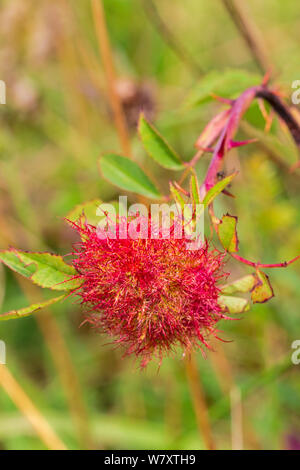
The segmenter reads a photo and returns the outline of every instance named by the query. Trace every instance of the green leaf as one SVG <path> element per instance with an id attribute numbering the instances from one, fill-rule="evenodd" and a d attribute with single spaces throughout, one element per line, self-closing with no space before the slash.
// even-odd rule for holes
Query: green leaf
<path id="1" fill-rule="evenodd" d="M 170 185 L 170 191 L 177 205 L 181 208 L 182 212 L 184 212 L 185 204 L 185 200 L 184 200 L 179 192 L 171 182 Z"/>
<path id="2" fill-rule="evenodd" d="M 225 312 L 227 312 L 231 314 L 236 314 L 248 311 L 250 307 L 248 300 L 240 297 L 229 296 L 225 295 L 220 295 L 218 300 L 219 304 Z"/>
<path id="3" fill-rule="evenodd" d="M 195 172 L 193 170 L 193 173 L 190 179 L 190 194 L 192 201 L 194 211 L 195 209 L 197 207 L 195 206 L 200 204 L 200 196 L 198 180 Z"/>
<path id="4" fill-rule="evenodd" d="M 0 260 L 11 269 L 29 279 L 40 287 L 63 291 L 74 289 L 80 286 L 80 281 L 77 279 L 71 279 L 77 274 L 75 269 L 71 266 L 65 263 L 62 257 L 60 256 L 49 253 L 34 253 L 11 249 L 12 250 L 0 251 Z"/>
<path id="5" fill-rule="evenodd" d="M 44 308 L 48 307 L 53 304 L 58 302 L 66 297 L 66 293 L 62 295 L 51 299 L 46 301 L 33 304 L 27 307 L 16 310 L 13 310 L 0 315 L 0 321 L 2 321 L 19 318 L 26 317 Z"/>
<path id="6" fill-rule="evenodd" d="M 228 284 L 221 287 L 221 292 L 224 294 L 228 294 L 230 295 L 238 292 L 240 293 L 244 293 L 251 292 L 257 284 L 258 280 L 255 274 L 253 273 L 254 274 L 247 275 L 233 282 Z"/>
<path id="7" fill-rule="evenodd" d="M 214 199 L 214 198 L 224 190 L 228 184 L 230 184 L 233 179 L 237 174 L 237 172 L 234 172 L 234 173 L 223 179 L 217 183 L 211 188 L 209 190 L 206 194 L 202 202 L 206 208 Z"/>
<path id="8" fill-rule="evenodd" d="M 71 221 L 75 222 L 82 219 L 82 218 L 86 218 L 88 222 L 92 225 L 96 225 L 99 221 L 99 217 L 96 215 L 97 209 L 102 202 L 99 198 L 94 200 L 90 201 L 77 205 L 73 210 L 69 212 L 66 218 Z"/>
<path id="9" fill-rule="evenodd" d="M 140 116 L 138 129 L 141 140 L 143 145 L 149 156 L 155 160 L 159 164 L 163 167 L 168 169 L 175 170 L 179 170 L 183 169 L 183 165 L 179 157 L 176 152 L 172 149 L 155 128 L 146 121 L 146 120 L 142 113 Z"/>
<path id="10" fill-rule="evenodd" d="M 274 292 L 268 277 L 265 273 L 261 271 L 257 271 L 257 276 L 260 282 L 259 283 L 252 292 L 251 296 L 253 303 L 263 303 L 274 297 Z"/>
<path id="11" fill-rule="evenodd" d="M 212 94 L 232 99 L 235 98 L 247 88 L 251 86 L 259 84 L 261 82 L 261 78 L 259 75 L 253 74 L 243 70 L 231 69 L 227 69 L 224 71 L 213 71 L 205 75 L 192 91 L 185 102 L 189 106 L 196 106 L 207 102 L 213 100 Z"/>
<path id="12" fill-rule="evenodd" d="M 237 224 L 237 217 L 226 214 L 222 218 L 217 228 L 218 235 L 221 243 L 224 249 L 229 252 L 238 252 L 238 240 L 236 228 Z"/>
<path id="13" fill-rule="evenodd" d="M 107 154 L 100 158 L 99 163 L 100 169 L 102 174 L 108 181 L 122 189 L 137 193 L 150 198 L 155 199 L 161 198 L 161 195 L 155 186 L 137 164 L 131 160 L 122 156 L 114 154 Z"/>

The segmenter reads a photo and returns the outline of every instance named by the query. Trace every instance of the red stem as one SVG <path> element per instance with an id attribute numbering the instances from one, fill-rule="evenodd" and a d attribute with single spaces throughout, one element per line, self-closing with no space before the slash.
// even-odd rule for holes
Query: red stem
<path id="1" fill-rule="evenodd" d="M 300 259 L 300 255 L 299 255 L 291 260 L 280 263 L 271 264 L 267 264 L 256 262 L 252 262 L 242 257 L 235 253 L 230 253 L 230 255 L 239 261 L 244 263 L 255 268 L 283 268 L 288 266 L 293 263 L 299 259 Z"/>
<path id="2" fill-rule="evenodd" d="M 217 179 L 217 173 L 221 170 L 226 153 L 232 148 L 233 138 L 237 130 L 243 115 L 255 98 L 262 98 L 268 102 L 279 116 L 286 124 L 297 146 L 300 148 L 300 127 L 287 106 L 273 91 L 263 84 L 258 86 L 252 87 L 243 92 L 232 104 L 229 116 L 215 147 L 212 159 L 210 164 L 203 184 L 200 189 L 201 196 L 204 197 L 206 193 L 215 183 Z"/>

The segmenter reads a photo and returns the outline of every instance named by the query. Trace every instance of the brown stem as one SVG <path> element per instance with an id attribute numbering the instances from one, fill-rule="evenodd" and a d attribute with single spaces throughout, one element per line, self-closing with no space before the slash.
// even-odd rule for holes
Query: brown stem
<path id="1" fill-rule="evenodd" d="M 65 445 L 55 433 L 48 423 L 12 375 L 6 365 L 0 365 L 0 384 L 11 399 L 31 424 L 40 438 L 50 450 L 67 450 Z"/>
<path id="2" fill-rule="evenodd" d="M 262 98 L 268 102 L 279 116 L 283 120 L 287 126 L 297 145 L 300 146 L 300 129 L 299 124 L 295 118 L 286 104 L 271 90 L 265 87 L 259 87 L 256 94 L 256 98 Z"/>
<path id="3" fill-rule="evenodd" d="M 267 52 L 267 48 L 265 44 L 261 33 L 245 8 L 245 2 L 233 0 L 222 0 L 224 5 L 242 36 L 261 71 L 265 73 L 269 72 L 273 68 Z"/>
<path id="4" fill-rule="evenodd" d="M 186 370 L 190 391 L 194 406 L 195 413 L 197 421 L 199 432 L 204 442 L 207 449 L 210 450 L 217 449 L 213 438 L 209 416 L 205 398 L 199 375 L 198 374 L 196 361 L 193 353 L 190 353 L 186 360 Z"/>
<path id="5" fill-rule="evenodd" d="M 99 47 L 101 53 L 106 79 L 107 88 L 111 107 L 113 112 L 116 127 L 121 145 L 122 151 L 126 156 L 130 157 L 131 155 L 130 141 L 125 117 L 121 102 L 116 90 L 116 76 L 114 66 L 112 53 L 106 23 L 104 10 L 102 0 L 92 0 L 92 8 L 94 20 Z"/>

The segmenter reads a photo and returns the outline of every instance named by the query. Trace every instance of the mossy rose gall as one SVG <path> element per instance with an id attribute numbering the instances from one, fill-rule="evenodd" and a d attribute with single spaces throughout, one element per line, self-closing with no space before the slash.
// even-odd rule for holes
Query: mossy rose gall
<path id="1" fill-rule="evenodd" d="M 224 254 L 210 248 L 206 241 L 198 250 L 193 251 L 187 250 L 185 238 L 177 239 L 172 231 L 169 239 L 101 239 L 97 237 L 96 228 L 87 224 L 74 224 L 81 237 L 81 241 L 74 247 L 73 264 L 82 282 L 82 286 L 75 291 L 85 308 L 86 321 L 101 331 L 113 337 L 116 343 L 125 346 L 125 354 L 134 354 L 140 358 L 142 367 L 155 355 L 160 361 L 164 354 L 170 352 L 178 345 L 187 350 L 208 345 L 208 338 L 210 334 L 216 335 L 216 325 L 222 318 L 227 318 L 218 302 L 219 292 L 218 283 L 225 275 L 223 271 Z M 151 232 L 151 218 L 148 231 Z"/>

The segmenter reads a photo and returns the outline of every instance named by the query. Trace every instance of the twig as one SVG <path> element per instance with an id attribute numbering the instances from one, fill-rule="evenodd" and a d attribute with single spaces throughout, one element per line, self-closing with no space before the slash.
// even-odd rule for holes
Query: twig
<path id="1" fill-rule="evenodd" d="M 12 375 L 6 365 L 0 365 L 0 384 L 11 399 L 31 424 L 40 438 L 50 450 L 67 450 L 65 445 L 55 433 L 48 423 Z"/>
<path id="2" fill-rule="evenodd" d="M 160 15 L 156 6 L 153 0 L 142 0 L 145 11 L 151 20 L 153 25 L 156 29 L 162 38 L 175 53 L 186 65 L 192 72 L 196 77 L 200 77 L 204 74 L 203 70 L 190 53 L 182 44 L 180 44 L 167 25 Z"/>
<path id="3" fill-rule="evenodd" d="M 273 264 L 268 264 L 250 261 L 242 257 L 235 253 L 230 253 L 230 255 L 239 261 L 243 263 L 253 267 L 257 269 L 258 268 L 283 268 L 287 267 L 295 262 L 300 259 L 300 255 L 299 255 L 292 259 L 291 260 Z"/>
<path id="4" fill-rule="evenodd" d="M 222 0 L 224 5 L 231 17 L 233 21 L 243 37 L 257 64 L 262 72 L 265 73 L 270 72 L 273 68 L 272 64 L 268 56 L 267 50 L 262 35 L 249 15 L 249 12 L 244 9 L 245 2 L 233 0 Z"/>
<path id="5" fill-rule="evenodd" d="M 216 449 L 215 443 L 212 434 L 207 407 L 204 394 L 198 373 L 195 358 L 192 352 L 186 360 L 186 370 L 190 391 L 193 401 L 195 413 L 200 434 L 204 441 L 205 445 L 208 450 Z"/>
<path id="6" fill-rule="evenodd" d="M 114 117 L 115 123 L 123 153 L 130 158 L 131 154 L 130 141 L 125 117 L 121 102 L 116 90 L 116 78 L 111 48 L 105 20 L 105 15 L 102 0 L 91 0 L 94 20 L 99 47 L 101 53 L 106 79 L 109 98 Z"/>
<path id="7" fill-rule="evenodd" d="M 273 109 L 284 122 L 287 126 L 293 138 L 299 149 L 300 149 L 300 127 L 299 123 L 296 119 L 287 105 L 281 100 L 279 96 L 271 90 L 264 86 L 257 88 L 256 97 L 258 98 L 262 98 L 268 102 L 272 107 Z"/>

